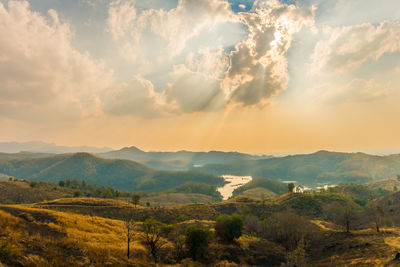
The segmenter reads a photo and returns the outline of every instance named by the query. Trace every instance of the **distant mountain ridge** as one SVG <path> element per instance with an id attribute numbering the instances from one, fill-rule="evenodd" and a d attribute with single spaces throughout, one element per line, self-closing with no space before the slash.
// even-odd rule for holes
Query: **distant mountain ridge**
<path id="1" fill-rule="evenodd" d="M 0 142 L 0 152 L 7 153 L 18 153 L 22 151 L 28 152 L 43 153 L 57 154 L 72 153 L 82 152 L 93 153 L 100 153 L 112 150 L 106 147 L 102 148 L 93 147 L 85 146 L 59 146 L 55 144 L 51 143 L 47 143 L 38 141 L 32 141 L 30 142 Z"/>
<path id="2" fill-rule="evenodd" d="M 323 184 L 333 184 L 353 182 L 358 183 L 362 183 L 376 179 L 387 179 L 387 177 L 394 177 L 400 173 L 400 154 L 385 156 L 380 156 L 370 155 L 363 153 L 347 153 L 339 152 L 320 151 L 310 154 L 296 155 L 257 160 L 250 160 L 226 164 L 209 164 L 192 169 L 219 175 L 223 174 L 248 175 L 285 181 L 290 181 L 294 180 L 303 185 L 315 186 Z"/>
<path id="3" fill-rule="evenodd" d="M 194 171 L 182 172 L 166 171 L 156 170 L 135 162 L 127 160 L 111 159 L 105 159 L 86 153 L 77 153 L 73 154 L 66 154 L 40 158 L 8 158 L 0 159 L 0 173 L 23 179 L 51 182 L 57 182 L 61 180 L 72 179 L 84 180 L 86 183 L 104 186 L 111 186 L 118 189 L 123 190 L 154 191 L 161 191 L 175 187 L 186 182 L 201 182 L 216 186 L 224 183 L 223 178 L 217 177 L 213 175 Z"/>
<path id="4" fill-rule="evenodd" d="M 119 150 L 96 154 L 105 158 L 124 159 L 136 161 L 157 169 L 174 170 L 186 170 L 191 168 L 194 166 L 199 166 L 207 164 L 223 164 L 245 160 L 253 160 L 271 158 L 271 156 L 263 155 L 254 155 L 236 152 L 208 151 L 210 152 L 195 152 L 183 150 L 175 152 L 158 152 L 152 151 L 146 152 L 134 146 L 126 147 Z"/>

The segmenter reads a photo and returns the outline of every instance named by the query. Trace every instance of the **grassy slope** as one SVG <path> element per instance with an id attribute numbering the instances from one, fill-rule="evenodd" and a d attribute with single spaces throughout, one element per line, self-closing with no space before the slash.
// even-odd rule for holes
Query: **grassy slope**
<path id="1" fill-rule="evenodd" d="M 257 187 L 253 188 L 245 190 L 238 194 L 238 195 L 243 196 L 251 197 L 255 198 L 259 198 L 272 197 L 276 195 L 275 193 L 269 190 L 262 187 Z"/>
<path id="2" fill-rule="evenodd" d="M 356 205 L 350 199 L 338 194 L 323 194 L 319 195 L 297 194 L 285 194 L 277 197 L 267 199 L 263 204 L 261 200 L 248 197 L 239 196 L 230 200 L 217 203 L 205 204 L 192 204 L 168 206 L 162 208 L 154 207 L 146 208 L 141 206 L 136 209 L 131 205 L 118 205 L 112 206 L 92 203 L 102 203 L 104 199 L 84 198 L 80 198 L 79 203 L 74 199 L 65 199 L 54 201 L 39 203 L 35 206 L 45 208 L 54 209 L 92 215 L 116 219 L 120 219 L 135 211 L 135 215 L 138 220 L 142 220 L 147 217 L 151 216 L 162 222 L 169 223 L 176 221 L 183 221 L 188 219 L 209 220 L 215 220 L 219 215 L 224 214 L 243 213 L 256 215 L 261 218 L 266 218 L 277 212 L 287 209 L 292 209 L 300 215 L 316 219 L 325 219 L 327 210 L 335 203 L 339 204 L 350 203 Z M 121 200 L 116 203 L 124 203 Z M 141 201 L 142 205 L 146 202 Z"/>
<path id="3" fill-rule="evenodd" d="M 199 203 L 210 203 L 214 202 L 214 200 L 211 196 L 203 194 L 195 193 L 164 193 L 166 194 L 162 194 L 154 196 L 143 197 L 141 200 L 142 203 L 146 203 L 149 202 L 151 206 L 170 206 L 178 204 Z"/>
<path id="4" fill-rule="evenodd" d="M 7 222 L 12 226 L 9 230 L 8 240 L 8 245 L 13 250 L 11 255 L 2 255 L 4 263 L 13 266 L 102 266 L 106 263 L 111 266 L 120 266 L 120 264 L 126 265 L 128 262 L 125 256 L 126 246 L 124 238 L 124 233 L 123 222 L 114 220 L 96 217 L 92 217 L 40 209 L 35 209 L 18 206 L 0 206 L 0 224 Z M 136 257 L 136 262 L 141 266 L 145 266 L 150 261 L 144 252 L 144 248 L 139 243 L 135 242 L 133 251 Z"/>
<path id="5" fill-rule="evenodd" d="M 186 172 L 158 171 L 132 161 L 103 159 L 86 153 L 76 153 L 78 154 L 60 155 L 46 158 L 28 159 L 0 159 L 0 173 L 2 173 L 20 178 L 44 181 L 55 182 L 66 179 L 73 179 L 84 180 L 88 183 L 114 187 L 121 190 L 160 191 L 177 186 L 189 181 L 196 181 L 216 185 L 223 184 L 223 179 L 209 174 L 196 172 Z"/>
<path id="6" fill-rule="evenodd" d="M 11 182 L 7 181 L 0 182 L 0 203 L 6 204 L 19 203 L 33 203 L 40 202 L 45 200 L 49 200 L 68 197 L 73 195 L 74 190 L 53 185 L 54 184 L 42 183 L 36 183 L 34 188 L 30 186 L 29 182 L 17 181 Z"/>

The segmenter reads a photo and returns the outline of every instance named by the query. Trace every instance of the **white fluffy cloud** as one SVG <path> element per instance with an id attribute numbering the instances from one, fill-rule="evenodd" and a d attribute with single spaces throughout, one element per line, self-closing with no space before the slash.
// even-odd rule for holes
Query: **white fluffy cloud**
<path id="1" fill-rule="evenodd" d="M 235 50 L 230 53 L 230 65 L 224 83 L 225 88 L 231 95 L 232 99 L 245 105 L 252 105 L 257 104 L 280 92 L 286 88 L 288 82 L 287 61 L 286 55 L 291 45 L 294 33 L 298 32 L 305 25 L 312 26 L 314 21 L 314 7 L 297 7 L 293 5 L 282 4 L 278 1 L 268 1 L 263 3 L 251 13 L 239 13 L 240 19 L 249 28 L 249 33 L 248 38 L 237 45 Z"/>
<path id="2" fill-rule="evenodd" d="M 108 20 L 108 28 L 115 40 L 121 41 L 123 50 L 127 49 L 133 52 L 132 55 L 135 55 L 134 51 L 143 50 L 148 43 L 142 41 L 147 38 L 151 38 L 154 35 L 162 38 L 166 45 L 164 51 L 170 56 L 176 56 L 184 49 L 187 41 L 196 36 L 203 30 L 214 26 L 219 23 L 232 20 L 234 17 L 233 13 L 228 2 L 223 0 L 207 0 L 203 1 L 193 0 L 179 0 L 177 7 L 168 11 L 161 9 L 151 9 L 140 12 L 135 8 L 135 1 L 125 1 L 117 0 L 110 4 Z"/>
<path id="3" fill-rule="evenodd" d="M 385 21 L 376 26 L 368 23 L 357 25 L 333 28 L 325 28 L 324 33 L 329 36 L 327 40 L 320 41 L 316 44 L 312 58 L 312 67 L 311 71 L 314 73 L 325 72 L 342 72 L 358 66 L 369 60 L 378 60 L 384 54 L 400 51 L 400 22 Z"/>
<path id="4" fill-rule="evenodd" d="M 221 109 L 229 102 L 235 102 L 245 105 L 254 105 L 264 102 L 270 97 L 277 94 L 286 88 L 288 83 L 288 76 L 286 55 L 292 43 L 293 35 L 303 27 L 313 25 L 314 19 L 314 7 L 308 7 L 283 4 L 276 0 L 270 0 L 259 4 L 250 12 L 233 13 L 228 2 L 224 0 L 208 0 L 204 1 L 190 0 L 179 0 L 177 7 L 168 11 L 151 9 L 141 11 L 136 8 L 134 1 L 117 1 L 112 2 L 109 8 L 108 29 L 124 54 L 139 65 L 147 66 L 151 64 L 153 71 L 157 73 L 157 65 L 170 64 L 172 70 L 169 75 L 169 79 L 165 88 L 157 88 L 153 90 L 165 96 L 166 102 L 182 112 L 192 112 Z M 193 51 L 187 45 L 189 41 L 212 29 L 217 30 L 219 25 L 226 23 L 242 24 L 241 30 L 246 29 L 248 33 L 244 40 L 236 44 L 233 49 L 215 47 L 197 48 Z M 226 34 L 221 27 L 219 34 L 222 38 Z M 141 75 L 149 74 L 144 66 Z M 178 61 L 183 58 L 187 58 L 182 62 Z"/>
<path id="5" fill-rule="evenodd" d="M 98 93 L 109 85 L 112 80 L 112 72 L 106 69 L 104 62 L 92 59 L 87 53 L 80 53 L 71 46 L 72 32 L 67 24 L 60 22 L 57 12 L 53 10 L 49 10 L 47 18 L 40 14 L 30 10 L 29 2 L 24 1 L 8 1 L 8 8 L 0 3 L 0 107 L 0 116 L 29 119 L 64 118 L 92 114 L 98 111 L 99 104 Z"/>

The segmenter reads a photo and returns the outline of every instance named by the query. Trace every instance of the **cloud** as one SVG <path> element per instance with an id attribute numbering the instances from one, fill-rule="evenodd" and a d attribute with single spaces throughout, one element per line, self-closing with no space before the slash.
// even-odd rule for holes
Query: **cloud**
<path id="1" fill-rule="evenodd" d="M 68 24 L 60 22 L 57 12 L 53 10 L 48 11 L 48 18 L 30 10 L 29 2 L 23 1 L 8 1 L 8 9 L 0 3 L 0 101 L 0 116 L 25 120 L 36 119 L 42 120 L 51 119 L 60 119 L 88 115 L 97 113 L 99 105 L 98 92 L 106 88 L 112 81 L 113 73 L 107 69 L 103 61 L 93 59 L 86 53 L 81 53 L 72 47 L 71 43 L 73 35 Z"/>
<path id="2" fill-rule="evenodd" d="M 226 98 L 220 87 L 220 84 L 225 71 L 227 62 L 222 47 L 214 51 L 207 49 L 201 50 L 197 53 L 192 53 L 187 56 L 185 64 L 175 65 L 173 70 L 170 74 L 171 80 L 165 91 L 168 101 L 177 105 L 180 111 L 185 113 L 201 111 L 209 111 L 221 109 L 226 105 Z"/>
<path id="3" fill-rule="evenodd" d="M 316 45 L 312 57 L 312 66 L 311 73 L 330 72 L 342 72 L 356 67 L 364 63 L 369 60 L 377 61 L 383 54 L 400 51 L 400 22 L 387 21 L 375 26 L 367 22 L 359 25 L 331 28 L 325 28 L 324 33 L 329 36 L 327 40 L 319 41 Z"/>
<path id="4" fill-rule="evenodd" d="M 206 30 L 222 22 L 230 21 L 235 17 L 228 2 L 221 0 L 206 0 L 202 1 L 194 0 L 179 0 L 177 7 L 167 11 L 160 9 L 151 9 L 138 11 L 135 6 L 135 1 L 125 1 L 117 0 L 110 4 L 108 20 L 107 19 L 108 28 L 114 39 L 122 43 L 121 48 L 125 49 L 130 46 L 130 51 L 143 50 L 143 39 L 150 38 L 154 35 L 166 42 L 165 50 L 169 56 L 175 56 L 182 52 L 188 40 L 198 35 L 201 31 Z"/>
<path id="5" fill-rule="evenodd" d="M 249 33 L 248 38 L 236 45 L 235 49 L 230 54 L 230 65 L 226 76 L 223 83 L 226 91 L 231 95 L 231 99 L 244 105 L 254 105 L 260 103 L 286 89 L 288 83 L 287 60 L 286 55 L 291 45 L 293 38 L 293 34 L 299 31 L 304 26 L 312 26 L 314 21 L 314 7 L 297 7 L 293 5 L 282 4 L 278 1 L 269 1 L 261 3 L 252 13 L 239 13 L 238 15 L 243 23 L 248 27 Z"/>
<path id="6" fill-rule="evenodd" d="M 335 87 L 331 85 L 327 85 L 323 86 L 318 90 L 322 91 L 322 98 L 324 103 L 335 104 L 352 103 L 371 102 L 385 99 L 389 97 L 392 93 L 391 87 L 389 83 L 385 84 L 376 82 L 375 80 L 355 79 L 343 86 Z"/>
<path id="7" fill-rule="evenodd" d="M 106 111 L 114 115 L 137 115 L 148 118 L 161 116 L 166 113 L 168 106 L 166 102 L 165 97 L 162 93 L 155 93 L 153 84 L 139 75 L 136 75 L 129 83 L 122 83 L 107 92 L 103 98 L 103 102 L 105 106 Z"/>
<path id="8" fill-rule="evenodd" d="M 291 45 L 295 33 L 305 26 L 312 26 L 314 22 L 314 7 L 299 6 L 283 4 L 276 0 L 270 0 L 259 4 L 249 12 L 233 13 L 228 2 L 224 0 L 179 0 L 176 8 L 167 11 L 160 9 L 137 10 L 134 1 L 117 1 L 111 3 L 109 8 L 108 29 L 126 56 L 141 66 L 142 75 L 146 75 L 149 69 L 153 70 L 168 65 L 172 68 L 165 88 L 156 88 L 155 91 L 162 92 L 167 102 L 182 113 L 215 110 L 221 109 L 231 101 L 245 105 L 256 105 L 264 102 L 269 98 L 286 89 L 288 82 L 287 62 L 286 55 Z M 217 26 L 225 23 L 234 23 L 243 25 L 239 28 L 242 32 L 244 25 L 248 33 L 244 40 L 238 41 L 230 48 L 215 47 L 216 40 L 213 40 L 214 47 L 207 46 L 194 48 L 187 45 L 190 40 L 200 36 L 204 38 L 204 33 L 215 29 L 222 39 L 227 32 Z M 185 58 L 184 63 L 178 60 Z"/>

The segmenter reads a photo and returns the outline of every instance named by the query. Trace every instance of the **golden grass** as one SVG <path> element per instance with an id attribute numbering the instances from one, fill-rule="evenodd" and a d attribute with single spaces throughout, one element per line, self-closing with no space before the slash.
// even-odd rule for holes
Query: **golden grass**
<path id="1" fill-rule="evenodd" d="M 58 265 L 65 266 L 57 260 L 64 257 L 69 257 L 66 262 L 73 262 L 75 266 L 96 266 L 125 264 L 128 262 L 126 258 L 126 249 L 127 245 L 125 237 L 124 223 L 121 221 L 97 217 L 88 216 L 64 212 L 17 206 L 7 206 L 7 210 L 19 215 L 15 216 L 0 210 L 0 227 L 7 224 L 7 227 L 13 227 L 14 234 L 24 238 L 14 238 L 13 242 L 16 244 L 23 243 L 28 243 L 30 247 L 24 251 L 25 257 L 21 259 L 16 257 L 15 261 L 23 265 L 42 266 Z M 133 262 L 148 261 L 145 249 L 136 239 L 131 245 L 132 257 L 135 255 Z M 16 217 L 25 214 L 29 214 L 34 220 L 32 222 Z M 42 221 L 38 221 L 38 212 Z M 27 228 L 31 234 L 25 234 Z M 45 218 L 51 219 L 51 221 L 46 221 Z M 76 255 L 66 256 L 71 253 Z"/>

